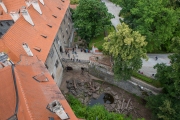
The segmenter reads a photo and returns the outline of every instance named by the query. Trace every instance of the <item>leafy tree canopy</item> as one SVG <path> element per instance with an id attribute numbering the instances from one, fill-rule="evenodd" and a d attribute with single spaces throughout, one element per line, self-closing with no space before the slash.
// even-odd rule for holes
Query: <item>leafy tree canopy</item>
<path id="1" fill-rule="evenodd" d="M 123 25 L 118 25 L 117 27 L 117 31 L 111 32 L 105 39 L 106 42 L 103 45 L 104 51 L 110 55 L 114 58 L 114 73 L 117 78 L 126 80 L 130 78 L 133 70 L 137 70 L 141 68 L 142 66 L 142 62 L 141 58 L 145 58 L 147 59 L 145 47 L 147 43 L 146 41 L 145 43 L 145 37 L 143 36 L 138 32 L 131 29 L 124 23 L 121 24 Z"/>
<path id="2" fill-rule="evenodd" d="M 111 26 L 111 21 L 110 21 L 113 17 L 114 16 L 110 13 L 108 13 L 108 10 L 104 3 L 98 0 L 80 0 L 79 3 L 79 4 L 76 9 L 73 16 L 74 20 L 74 25 L 77 30 L 79 36 L 84 39 L 88 41 L 89 40 L 93 37 L 97 36 L 101 33 L 106 29 Z"/>
<path id="3" fill-rule="evenodd" d="M 173 50 L 174 54 L 171 54 L 169 57 L 171 61 L 171 65 L 169 66 L 168 66 L 165 64 L 158 64 L 154 67 L 157 69 L 157 74 L 155 75 L 156 79 L 160 81 L 160 82 L 163 87 L 164 92 L 160 95 L 150 97 L 147 99 L 149 108 L 151 108 L 155 115 L 155 116 L 161 120 L 179 120 L 180 118 L 180 73 L 180 38 L 178 37 L 174 37 L 172 40 L 172 45 L 169 47 Z"/>
<path id="4" fill-rule="evenodd" d="M 177 29 L 177 24 L 179 24 L 179 15 L 177 11 L 174 6 L 176 6 L 176 2 L 170 2 L 170 0 L 143 0 L 120 0 L 120 5 L 122 8 L 121 15 L 124 19 L 123 21 L 127 24 L 134 30 L 139 31 L 142 35 L 146 36 L 146 41 L 148 42 L 147 49 L 149 51 L 161 49 L 167 49 L 171 42 L 172 37 L 174 36 L 175 32 Z"/>

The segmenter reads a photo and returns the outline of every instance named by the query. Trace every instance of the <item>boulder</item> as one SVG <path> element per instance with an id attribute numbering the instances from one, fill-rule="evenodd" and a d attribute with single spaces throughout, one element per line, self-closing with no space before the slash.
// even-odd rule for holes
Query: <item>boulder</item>
<path id="1" fill-rule="evenodd" d="M 94 93 L 93 92 L 92 96 L 95 100 L 96 99 L 100 96 L 98 94 Z"/>

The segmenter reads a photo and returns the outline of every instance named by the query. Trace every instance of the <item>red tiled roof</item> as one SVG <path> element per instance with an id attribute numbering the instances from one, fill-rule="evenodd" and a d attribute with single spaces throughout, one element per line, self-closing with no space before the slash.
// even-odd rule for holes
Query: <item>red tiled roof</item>
<path id="1" fill-rule="evenodd" d="M 9 55 L 7 56 L 11 56 L 11 60 L 14 62 L 18 62 L 19 60 L 17 56 L 10 50 L 9 49 L 0 38 L 0 52 L 5 52 L 5 53 Z"/>
<path id="2" fill-rule="evenodd" d="M 22 60 L 28 60 L 29 57 L 25 58 L 27 57 L 22 56 L 23 59 L 20 61 L 23 61 L 22 63 L 20 62 L 16 64 L 14 70 L 15 70 L 15 74 L 18 91 L 19 99 L 18 111 L 17 115 L 19 120 L 27 120 L 31 119 L 36 120 L 46 120 L 49 118 L 47 117 L 52 117 L 56 120 L 60 120 L 60 119 L 56 114 L 51 112 L 47 109 L 46 108 L 49 103 L 55 100 L 58 100 L 62 105 L 65 110 L 66 113 L 70 116 L 70 120 L 77 120 L 77 119 L 69 105 L 63 95 L 60 91 L 56 84 L 42 62 L 37 59 L 38 58 L 32 57 L 30 61 L 37 61 L 30 64 L 29 63 L 31 62 L 26 63 Z M 0 120 L 2 119 L 6 119 L 13 115 L 14 114 L 16 102 L 15 97 L 16 97 L 13 80 L 12 75 L 11 67 L 9 66 L 2 69 L 0 69 L 0 77 L 1 75 L 0 83 L 1 81 L 0 88 Z M 42 73 L 48 78 L 48 82 L 38 82 L 32 77 Z"/>
<path id="3" fill-rule="evenodd" d="M 7 47 L 17 56 L 23 55 L 27 55 L 24 50 L 22 46 L 23 42 L 27 43 L 34 55 L 38 55 L 36 56 L 41 60 L 45 62 L 46 59 L 57 32 L 64 17 L 66 11 L 69 5 L 69 0 L 64 2 L 57 0 L 49 1 L 51 0 L 44 0 L 45 5 L 43 5 L 39 2 L 40 7 L 42 12 L 41 16 L 32 6 L 32 4 L 28 9 L 28 11 L 35 25 L 33 26 L 26 21 L 25 20 L 22 15 L 20 17 L 15 23 L 7 32 L 2 38 L 2 39 Z M 32 48 L 37 47 L 41 48 L 41 52 L 39 52 Z M 53 28 L 48 27 L 47 24 L 51 24 Z M 44 38 L 40 35 L 44 35 L 48 38 Z M 56 18 L 55 18 L 51 15 L 55 15 L 58 17 Z M 61 10 L 58 9 L 59 5 L 61 8 Z M 23 1 L 25 4 L 24 0 L 17 0 L 19 1 Z M 20 3 L 19 2 L 20 6 L 24 5 Z M 3 1 L 8 1 L 6 0 L 5 0 Z M 8 4 L 7 7 L 8 9 Z M 11 8 L 12 9 L 15 7 Z"/>
<path id="4" fill-rule="evenodd" d="M 7 13 L 6 14 L 0 5 L 0 21 L 3 20 L 12 20 L 11 16 Z M 2 12 L 2 16 L 1 14 Z"/>
<path id="5" fill-rule="evenodd" d="M 10 66 L 6 67 L 2 69 L 0 69 L 0 120 L 6 120 L 11 117 L 14 113 L 16 104 L 16 96 L 14 84 L 12 75 L 12 71 Z"/>
<path id="6" fill-rule="evenodd" d="M 12 11 L 14 11 L 19 10 L 22 6 L 26 6 L 25 1 L 26 0 L 2 0 L 7 9 L 8 13 Z"/>

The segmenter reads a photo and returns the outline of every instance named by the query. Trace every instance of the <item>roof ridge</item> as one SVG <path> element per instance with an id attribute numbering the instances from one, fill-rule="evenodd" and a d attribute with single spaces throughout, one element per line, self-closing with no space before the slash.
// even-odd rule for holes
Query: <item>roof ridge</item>
<path id="1" fill-rule="evenodd" d="M 31 120 L 33 120 L 33 117 L 28 104 L 26 96 L 24 90 L 22 86 L 22 84 L 18 75 L 17 70 L 18 69 L 15 69 L 16 77 L 17 80 L 19 85 L 20 90 L 22 93 L 23 98 L 25 103 L 25 105 L 29 114 Z"/>

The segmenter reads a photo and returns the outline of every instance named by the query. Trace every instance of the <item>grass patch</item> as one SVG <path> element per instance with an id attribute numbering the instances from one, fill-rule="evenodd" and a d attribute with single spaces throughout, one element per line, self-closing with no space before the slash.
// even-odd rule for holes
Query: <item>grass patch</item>
<path id="1" fill-rule="evenodd" d="M 134 77 L 143 81 L 154 86 L 160 88 L 158 87 L 162 87 L 161 86 L 160 82 L 156 80 L 141 74 L 137 73 L 138 72 L 133 72 L 132 76 L 133 74 L 133 78 Z"/>
<path id="2" fill-rule="evenodd" d="M 76 35 L 74 39 L 74 42 L 78 42 L 78 36 Z"/>
<path id="3" fill-rule="evenodd" d="M 94 45 L 94 46 L 98 48 L 100 50 L 102 50 L 102 45 L 104 42 L 104 36 L 105 38 L 104 34 L 104 30 L 99 36 L 95 37 L 92 39 L 91 40 L 89 44 L 89 49 L 92 49 L 93 43 Z M 107 31 L 108 35 L 111 31 L 112 33 L 115 29 L 114 28 L 114 26 L 111 26 Z"/>

